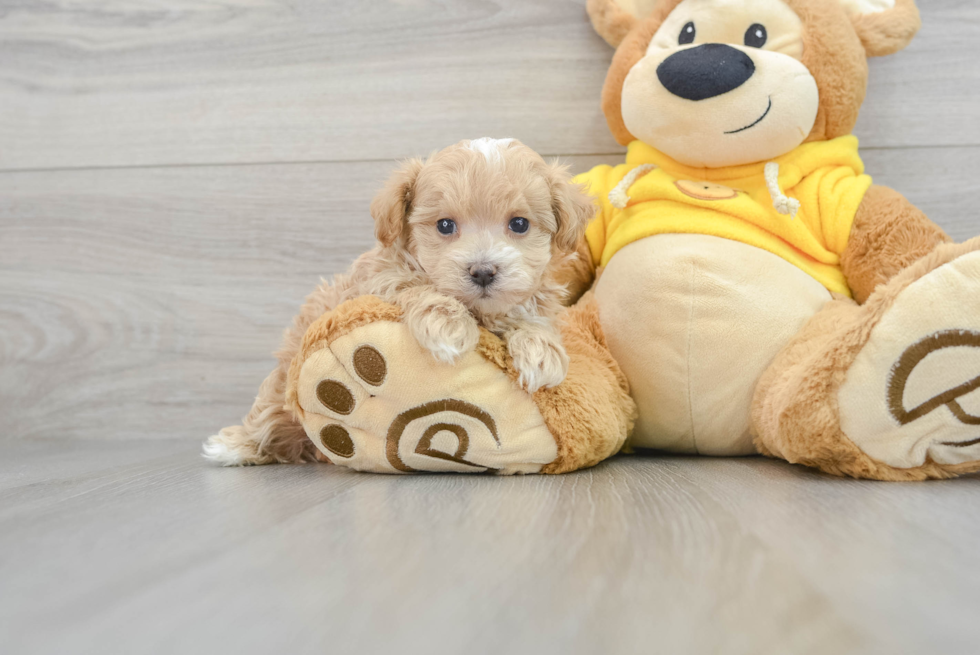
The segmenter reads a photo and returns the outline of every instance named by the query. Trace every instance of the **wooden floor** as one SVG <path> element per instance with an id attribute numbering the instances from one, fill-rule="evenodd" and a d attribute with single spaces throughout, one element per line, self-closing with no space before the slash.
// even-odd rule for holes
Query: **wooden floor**
<path id="1" fill-rule="evenodd" d="M 980 478 L 928 485 L 883 485 L 832 479 L 775 461 L 633 457 L 563 478 L 376 477 L 320 466 L 210 469 L 196 456 L 202 438 L 241 417 L 272 362 L 270 354 L 304 294 L 372 244 L 368 201 L 396 160 L 481 135 L 516 137 L 579 170 L 623 159 L 597 106 L 611 51 L 589 28 L 582 0 L 48 0 L 0 0 L 0 653 L 305 652 L 976 653 L 980 642 Z M 857 129 L 870 174 L 905 193 L 958 240 L 980 234 L 980 6 L 973 0 L 922 0 L 925 29 L 906 53 L 873 62 L 869 97 Z"/>
<path id="2" fill-rule="evenodd" d="M 668 653 L 976 653 L 980 632 L 980 568 L 975 564 L 980 536 L 980 478 L 924 485 L 884 485 L 834 479 L 771 460 L 622 457 L 588 471 L 562 477 L 375 476 L 320 465 L 219 470 L 201 465 L 196 444 L 187 440 L 104 442 L 72 439 L 12 441 L 0 463 L 0 570 L 4 653 Z"/>

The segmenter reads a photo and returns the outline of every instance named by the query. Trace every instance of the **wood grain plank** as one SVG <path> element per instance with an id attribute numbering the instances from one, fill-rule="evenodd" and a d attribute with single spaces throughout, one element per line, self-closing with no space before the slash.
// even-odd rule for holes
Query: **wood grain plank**
<path id="1" fill-rule="evenodd" d="M 599 95 L 612 52 L 590 28 L 582 0 L 401 0 L 319 2 L 315 0 L 183 0 L 161 4 L 130 0 L 91 4 L 55 0 L 43 3 L 0 3 L 0 170 L 75 167 L 218 163 L 375 160 L 426 152 L 463 138 L 487 135 L 517 137 L 544 153 L 594 154 L 618 151 L 599 109 Z M 867 147 L 980 145 L 977 104 L 980 5 L 962 0 L 932 0 L 923 4 L 924 30 L 907 52 L 872 63 L 872 86 L 857 132 Z"/>
<path id="2" fill-rule="evenodd" d="M 970 652 L 979 637 L 980 576 L 972 546 L 980 536 L 980 477 L 935 484 L 886 484 L 839 480 L 773 460 L 636 456 L 619 458 L 591 470 L 561 477 L 380 476 L 319 465 L 216 469 L 199 460 L 194 445 L 53 441 L 47 444 L 78 461 L 79 473 L 38 459 L 32 442 L 2 444 L 4 460 L 31 465 L 32 481 L 0 492 L 0 633 L 7 648 L 19 653 L 318 652 L 554 653 L 655 652 L 771 653 Z"/>
<path id="3" fill-rule="evenodd" d="M 692 485 L 659 465 L 632 468 L 616 465 L 565 478 L 468 478 L 457 476 L 390 477 L 361 475 L 324 466 L 229 470 L 207 468 L 191 450 L 183 455 L 166 453 L 150 462 L 111 467 L 98 477 L 63 478 L 8 491 L 0 519 L 1 570 L 5 581 L 0 614 L 9 620 L 5 642 L 19 653 L 107 648 L 112 652 L 206 652 L 210 650 L 315 652 L 328 643 L 335 652 L 414 652 L 425 647 L 441 652 L 623 652 L 654 641 L 667 652 L 686 650 L 762 653 L 844 651 L 871 638 L 798 574 L 791 560 L 769 557 L 769 548 Z M 78 456 L 114 459 L 112 451 L 77 448 Z M 59 618 L 56 629 L 38 630 L 55 613 Z"/>
<path id="4" fill-rule="evenodd" d="M 301 301 L 321 277 L 344 270 L 352 259 L 372 245 L 372 224 L 365 207 L 392 164 L 370 163 L 0 173 L 0 439 L 69 436 L 100 439 L 163 438 L 199 439 L 240 418 L 273 362 L 270 355 Z M 867 151 L 866 158 L 878 181 L 899 188 L 960 240 L 980 233 L 972 186 L 980 176 L 980 148 Z M 577 172 L 602 161 L 621 161 L 620 155 L 568 158 Z"/>
<path id="5" fill-rule="evenodd" d="M 917 2 L 923 21 L 922 29 L 908 48 L 894 56 L 871 59 L 868 93 L 855 132 L 865 147 L 921 147 L 979 145 L 980 93 L 980 69 L 976 65 L 980 52 L 980 5 L 969 0 L 921 0 Z"/>
<path id="6" fill-rule="evenodd" d="M 957 537 L 975 531 L 980 520 L 980 477 L 976 476 L 936 484 L 918 485 L 871 484 L 821 475 L 801 467 L 765 470 L 766 482 L 755 487 L 752 467 L 727 467 L 723 461 L 703 459 L 692 469 L 685 460 L 676 461 L 676 470 L 731 512 L 741 525 L 751 525 L 753 533 L 779 553 L 793 560 L 804 577 L 835 599 L 835 605 L 845 616 L 860 617 L 861 627 L 871 633 L 895 636 L 897 652 L 932 652 L 930 641 L 943 642 L 945 651 L 967 653 L 975 650 L 980 628 L 973 618 L 980 607 L 980 568 L 975 564 L 971 538 L 961 543 Z M 747 494 L 731 492 L 745 485 L 754 490 Z M 908 613 L 913 606 L 921 614 L 914 620 Z M 906 573 L 895 576 L 893 565 L 902 568 Z M 971 625 L 963 632 L 959 625 Z M 807 478 L 801 487 L 800 476 Z"/>
<path id="7" fill-rule="evenodd" d="M 197 439 L 239 419 L 250 403 L 259 382 L 274 365 L 270 356 L 300 303 L 322 277 L 345 270 L 351 260 L 373 244 L 372 223 L 366 210 L 369 199 L 391 166 L 387 163 L 316 167 L 288 166 L 199 169 L 117 170 L 7 175 L 0 187 L 0 321 L 0 423 L 3 437 L 72 435 L 102 438 L 176 437 Z"/>
<path id="8" fill-rule="evenodd" d="M 0 169 L 198 163 L 362 160 L 381 159 L 429 151 L 453 141 L 491 134 L 524 137 L 544 151 L 608 151 L 615 146 L 598 112 L 598 93 L 612 52 L 589 28 L 583 1 L 559 2 L 516 0 L 392 1 L 251 0 L 242 2 L 184 0 L 161 7 L 125 0 L 89 12 L 70 2 L 13 6 L 0 26 L 0 75 L 4 81 L 0 115 Z M 556 115 L 565 128 L 556 131 Z"/>

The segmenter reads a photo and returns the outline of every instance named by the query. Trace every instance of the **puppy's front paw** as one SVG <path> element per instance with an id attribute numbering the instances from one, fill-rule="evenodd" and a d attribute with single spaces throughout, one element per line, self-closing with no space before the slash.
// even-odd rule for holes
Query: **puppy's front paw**
<path id="1" fill-rule="evenodd" d="M 465 307 L 453 298 L 442 301 L 434 301 L 411 308 L 406 319 L 413 335 L 422 347 L 427 349 L 437 360 L 447 363 L 453 363 L 462 355 L 474 350 L 479 340 L 480 333 L 476 321 Z"/>
<path id="2" fill-rule="evenodd" d="M 527 391 L 532 393 L 542 388 L 549 388 L 557 386 L 563 382 L 568 372 L 569 358 L 558 336 L 545 332 L 518 330 L 508 336 L 508 347 L 515 366 L 520 375 L 519 382 Z"/>

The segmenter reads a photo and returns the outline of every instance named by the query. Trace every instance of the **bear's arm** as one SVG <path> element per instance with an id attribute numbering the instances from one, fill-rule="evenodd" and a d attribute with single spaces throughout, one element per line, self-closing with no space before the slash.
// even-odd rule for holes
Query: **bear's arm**
<path id="1" fill-rule="evenodd" d="M 878 285 L 887 281 L 896 274 L 934 249 L 937 245 L 952 242 L 941 228 L 927 218 L 925 214 L 899 193 L 887 187 L 874 185 L 868 190 L 857 212 L 845 251 L 841 256 L 841 267 L 856 301 L 863 304 Z"/>
<path id="2" fill-rule="evenodd" d="M 636 166 L 627 164 L 621 164 L 614 167 L 609 165 L 599 165 L 574 177 L 572 182 L 579 185 L 595 199 L 597 212 L 575 249 L 577 257 L 564 261 L 555 273 L 556 280 L 568 288 L 567 305 L 573 305 L 586 292 L 591 288 L 597 278 L 597 262 L 604 247 L 608 224 L 612 217 L 613 209 L 609 199 L 609 192 Z"/>

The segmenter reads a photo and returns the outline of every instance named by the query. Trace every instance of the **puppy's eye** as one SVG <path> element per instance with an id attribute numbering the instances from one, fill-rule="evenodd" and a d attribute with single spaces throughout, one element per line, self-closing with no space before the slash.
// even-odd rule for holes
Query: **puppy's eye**
<path id="1" fill-rule="evenodd" d="M 441 234 L 446 235 L 452 235 L 456 230 L 456 224 L 454 220 L 448 219 L 442 219 L 436 222 L 437 229 Z"/>
<path id="2" fill-rule="evenodd" d="M 530 223 L 526 218 L 520 217 L 512 218 L 509 224 L 509 228 L 514 232 L 520 234 L 526 233 L 530 227 Z"/>
<path id="3" fill-rule="evenodd" d="M 696 30 L 694 22 L 688 22 L 682 29 L 678 41 L 679 45 L 686 45 L 694 42 L 696 35 Z"/>
<path id="4" fill-rule="evenodd" d="M 746 46 L 757 48 L 761 48 L 767 43 L 767 30 L 762 24 L 753 24 L 747 31 L 745 35 L 744 42 Z"/>

